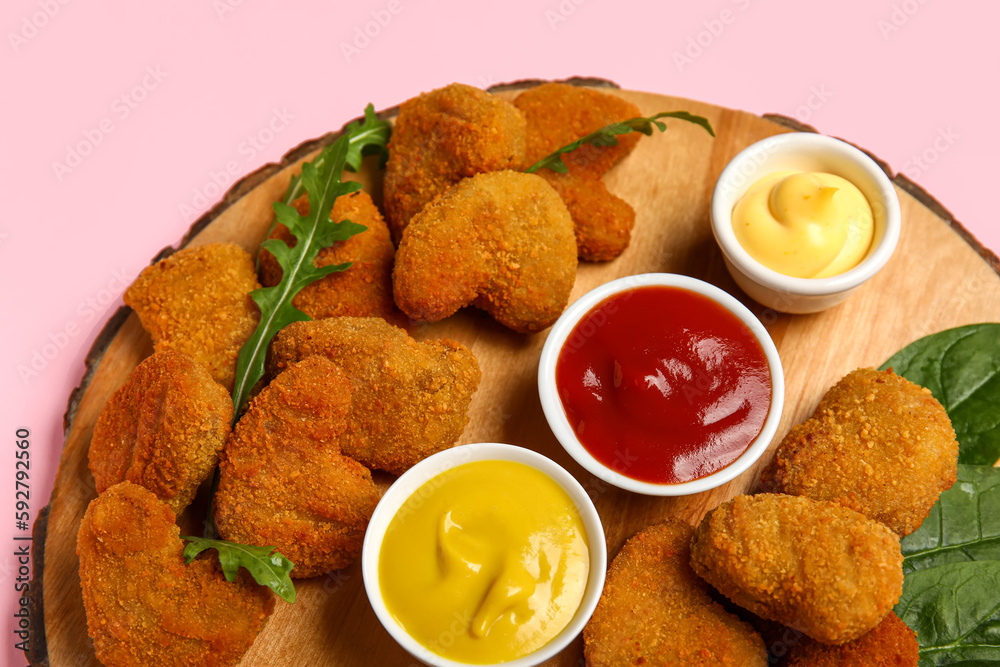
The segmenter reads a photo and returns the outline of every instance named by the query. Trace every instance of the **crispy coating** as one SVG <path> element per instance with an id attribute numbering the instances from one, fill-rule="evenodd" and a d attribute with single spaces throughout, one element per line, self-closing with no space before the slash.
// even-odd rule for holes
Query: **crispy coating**
<path id="1" fill-rule="evenodd" d="M 838 646 L 830 646 L 805 638 L 791 649 L 786 667 L 917 667 L 919 660 L 919 646 L 914 632 L 891 610 L 874 629 L 854 641 Z"/>
<path id="2" fill-rule="evenodd" d="M 892 373 L 869 368 L 854 370 L 827 392 L 811 418 L 796 427 L 785 437 L 759 481 L 761 490 L 833 501 L 886 524 L 902 537 L 919 528 L 942 492 L 952 486 L 956 479 L 958 444 L 948 415 L 930 391 Z"/>
<path id="3" fill-rule="evenodd" d="M 133 308 L 152 338 L 157 351 L 168 349 L 176 350 L 207 367 L 213 378 L 231 392 L 234 384 L 236 362 L 239 350 L 255 329 L 259 319 L 259 311 L 249 294 L 259 287 L 251 256 L 238 245 L 230 243 L 216 243 L 181 250 L 145 269 L 124 294 L 124 302 Z"/>
<path id="4" fill-rule="evenodd" d="M 132 371 L 124 384 L 110 398 L 102 410 L 95 425 L 89 451 L 89 465 L 99 493 L 124 480 L 143 486 L 169 505 L 179 515 L 191 502 L 199 486 L 213 471 L 230 428 L 233 414 L 233 401 L 224 388 L 212 379 L 207 370 L 180 353 L 167 349 L 153 354 Z"/>
<path id="5" fill-rule="evenodd" d="M 405 319 L 395 306 L 392 293 L 392 271 L 395 248 L 381 214 L 367 193 L 360 191 L 337 198 L 331 213 L 331 219 L 338 221 L 347 219 L 367 227 L 366 231 L 321 250 L 314 261 L 314 265 L 319 267 L 350 262 L 351 266 L 345 271 L 334 273 L 304 287 L 293 299 L 294 306 L 315 320 L 335 316 L 381 317 L 395 324 L 404 325 Z M 262 249 L 260 253 L 260 279 L 264 286 L 278 285 L 282 276 L 282 269 L 272 254 Z M 294 247 L 297 241 L 285 226 L 278 223 L 269 238 L 279 239 Z M 309 210 L 308 197 L 302 196 L 293 203 L 301 215 L 307 215 Z"/>
<path id="6" fill-rule="evenodd" d="M 519 168 L 524 160 L 525 148 L 525 118 L 518 109 L 504 100 L 471 86 L 456 83 L 410 99 L 401 105 L 388 148 L 389 153 L 384 182 L 384 206 L 387 220 L 394 239 L 397 243 L 411 218 L 436 196 L 461 179 L 485 172 Z"/>
<path id="7" fill-rule="evenodd" d="M 762 493 L 755 496 L 739 496 L 710 512 L 696 529 L 691 548 L 691 564 L 696 573 L 737 604 L 762 617 L 792 627 L 825 644 L 840 644 L 856 639 L 876 626 L 898 600 L 902 590 L 902 558 L 898 536 L 884 525 L 836 503 L 815 501 L 802 497 Z"/>
<path id="8" fill-rule="evenodd" d="M 637 106 L 615 95 L 592 89 L 561 83 L 546 83 L 524 91 L 515 98 L 514 105 L 523 112 L 526 119 L 526 143 L 524 167 L 528 167 L 560 148 L 609 124 L 640 116 L 640 111 Z M 588 144 L 564 156 L 564 160 L 571 174 L 597 179 L 633 150 L 641 137 L 638 133 L 618 136 L 617 146 L 597 147 Z"/>
<path id="9" fill-rule="evenodd" d="M 220 534 L 225 540 L 262 546 L 273 545 L 296 565 L 290 574 L 295 579 L 313 576 L 350 565 L 360 552 L 365 528 L 380 497 L 367 468 L 340 453 L 340 441 L 345 432 L 351 403 L 350 383 L 337 366 L 326 358 L 314 356 L 288 367 L 255 398 L 228 440 L 220 462 L 220 478 L 215 500 L 215 520 Z"/>
<path id="10" fill-rule="evenodd" d="M 352 406 L 346 434 L 340 441 L 344 453 L 368 466 L 399 474 L 429 455 L 455 445 L 468 421 L 468 409 L 481 377 L 479 366 L 472 352 L 459 343 L 446 339 L 417 343 L 404 332 L 377 318 L 333 318 L 324 320 L 294 323 L 284 328 L 273 341 L 268 362 L 269 370 L 273 375 L 297 361 L 316 354 L 329 358 L 344 371 L 352 384 Z"/>
<path id="11" fill-rule="evenodd" d="M 617 257 L 628 247 L 635 220 L 635 211 L 628 203 L 609 192 L 601 179 L 594 180 L 572 174 L 560 174 L 544 168 L 539 173 L 557 192 L 565 204 L 573 220 L 579 258 L 586 261 L 608 261 Z"/>
<path id="12" fill-rule="evenodd" d="M 106 667 L 195 666 L 218 667 L 236 665 L 259 633 L 275 603 L 269 589 L 256 584 L 243 570 L 232 584 L 226 581 L 216 563 L 213 552 L 185 565 L 182 544 L 173 511 L 148 490 L 126 481 L 111 487 L 90 503 L 80 526 L 77 544 L 83 600 L 97 657 Z"/>
<path id="13" fill-rule="evenodd" d="M 488 312 L 500 323 L 518 332 L 536 332 L 552 324 L 565 309 L 575 280 L 577 250 L 571 217 L 556 191 L 539 176 L 508 171 L 485 173 L 459 182 L 420 212 L 409 224 L 397 251 L 393 279 L 396 304 L 413 319 L 434 322 L 445 318 L 464 306 L 474 305 Z"/>
<path id="14" fill-rule="evenodd" d="M 633 150 L 640 138 L 639 134 L 620 135 L 616 146 L 597 147 L 587 144 L 563 156 L 569 174 L 562 175 L 545 168 L 537 172 L 554 187 L 565 203 L 574 221 L 579 257 L 586 261 L 608 261 L 620 255 L 628 246 L 636 214 L 630 205 L 609 192 L 601 179 L 604 173 Z M 611 94 L 561 83 L 548 83 L 525 91 L 515 99 L 514 104 L 523 111 L 527 120 L 527 146 L 524 167 L 528 167 L 559 148 L 612 123 L 640 116 L 640 111 L 635 105 Z"/>
<path id="15" fill-rule="evenodd" d="M 587 664 L 593 667 L 627 665 L 673 666 L 702 665 L 730 665 L 736 667 L 765 666 L 767 662 L 763 641 L 751 626 L 726 611 L 709 597 L 706 583 L 698 578 L 689 566 L 690 541 L 694 529 L 679 519 L 669 519 L 639 532 L 628 541 L 611 564 L 601 599 L 583 634 Z"/>

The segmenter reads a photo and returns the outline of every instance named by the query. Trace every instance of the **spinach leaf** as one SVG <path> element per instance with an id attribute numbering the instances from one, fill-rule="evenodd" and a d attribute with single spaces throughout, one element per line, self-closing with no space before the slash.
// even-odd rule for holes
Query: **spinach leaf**
<path id="1" fill-rule="evenodd" d="M 919 529 L 901 540 L 904 574 L 955 562 L 1000 560 L 1000 470 L 987 466 L 958 465 L 958 479 L 952 488 L 943 493 Z"/>
<path id="2" fill-rule="evenodd" d="M 914 571 L 906 575 L 903 593 L 895 608 L 896 614 L 912 629 L 916 631 L 920 645 L 920 665 L 950 665 L 967 661 L 971 664 L 990 664 L 1000 658 L 1000 562 L 995 561 L 956 562 L 936 567 Z"/>
<path id="3" fill-rule="evenodd" d="M 986 323 L 965 326 L 944 331 L 919 339 L 891 357 L 881 368 L 892 368 L 895 373 L 929 389 L 942 404 L 950 417 L 960 444 L 959 463 L 993 465 L 1000 457 L 1000 323 Z"/>
<path id="4" fill-rule="evenodd" d="M 288 603 L 295 603 L 296 591 L 289 575 L 294 566 L 292 562 L 280 553 L 275 552 L 275 546 L 251 546 L 216 540 L 187 536 L 180 538 L 189 542 L 183 552 L 186 564 L 190 564 L 198 554 L 207 549 L 215 549 L 226 580 L 230 582 L 234 581 L 240 567 L 247 569 L 257 583 L 270 588 Z"/>

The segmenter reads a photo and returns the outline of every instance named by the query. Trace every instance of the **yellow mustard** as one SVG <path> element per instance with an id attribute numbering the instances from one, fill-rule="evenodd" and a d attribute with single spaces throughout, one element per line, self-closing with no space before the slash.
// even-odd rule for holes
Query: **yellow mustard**
<path id="1" fill-rule="evenodd" d="M 732 221 L 737 240 L 754 259 L 771 269 L 789 276 L 805 278 L 823 278 L 843 273 L 860 263 L 867 253 L 874 235 L 873 213 L 869 202 L 855 185 L 842 177 L 826 173 L 787 170 L 771 173 L 754 183 L 733 210 Z"/>
<path id="2" fill-rule="evenodd" d="M 383 598 L 389 613 L 423 646 L 447 659 L 478 664 L 508 661 L 529 654 L 554 638 L 572 619 L 582 599 L 589 573 L 588 542 L 582 520 L 570 496 L 545 474 L 527 465 L 510 461 L 477 461 L 458 466 L 432 479 L 414 493 L 389 524 L 380 552 L 379 573 Z"/>

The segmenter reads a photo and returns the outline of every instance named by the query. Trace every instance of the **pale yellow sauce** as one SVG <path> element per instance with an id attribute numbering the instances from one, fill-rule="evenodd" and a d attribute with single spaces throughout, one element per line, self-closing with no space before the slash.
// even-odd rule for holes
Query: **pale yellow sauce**
<path id="1" fill-rule="evenodd" d="M 843 273 L 860 263 L 867 254 L 874 235 L 874 222 L 871 206 L 859 189 L 846 179 L 828 173 L 789 171 L 778 171 L 763 177 L 753 184 L 733 210 L 732 221 L 737 240 L 751 256 L 766 267 L 789 276 L 804 278 L 823 278 Z"/>
<path id="2" fill-rule="evenodd" d="M 569 623 L 580 604 L 589 576 L 589 555 L 586 531 L 573 501 L 557 483 L 531 466 L 509 461 L 478 461 L 455 467 L 426 483 L 406 502 L 390 523 L 380 551 L 379 574 L 383 598 L 388 610 L 413 638 L 431 651 L 453 660 L 480 664 L 515 660 L 545 645 Z"/>

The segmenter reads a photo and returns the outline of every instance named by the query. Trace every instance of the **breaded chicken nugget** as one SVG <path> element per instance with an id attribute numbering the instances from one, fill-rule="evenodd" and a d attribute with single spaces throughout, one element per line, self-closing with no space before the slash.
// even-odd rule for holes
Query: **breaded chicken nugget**
<path id="1" fill-rule="evenodd" d="M 389 153 L 384 182 L 384 206 L 387 220 L 394 239 L 398 242 L 410 219 L 436 196 L 461 179 L 485 172 L 519 168 L 524 161 L 525 149 L 525 119 L 521 112 L 505 100 L 473 87 L 455 83 L 408 100 L 401 105 L 388 148 Z"/>
<path id="2" fill-rule="evenodd" d="M 233 388 L 237 358 L 240 348 L 253 332 L 259 320 L 259 310 L 249 294 L 259 287 L 251 256 L 237 244 L 217 243 L 182 250 L 146 268 L 124 294 L 124 302 L 133 308 L 152 338 L 157 351 L 171 349 L 182 353 L 208 368 L 213 378 L 231 392 Z"/>
<path id="3" fill-rule="evenodd" d="M 400 474 L 419 461 L 456 443 L 468 421 L 468 409 L 481 377 L 479 366 L 472 352 L 459 343 L 446 339 L 417 343 L 404 332 L 377 318 L 332 318 L 318 321 L 293 323 L 279 332 L 272 344 L 268 362 L 269 372 L 274 375 L 298 361 L 316 354 L 328 358 L 338 365 L 351 382 L 352 404 L 346 433 L 340 440 L 343 453 L 368 466 Z"/>
<path id="4" fill-rule="evenodd" d="M 601 179 L 605 172 L 632 151 L 640 138 L 639 134 L 619 135 L 617 145 L 600 147 L 587 144 L 563 156 L 568 172 L 565 176 L 544 168 L 538 172 L 555 188 L 565 203 L 574 221 L 579 257 L 586 261 L 607 261 L 619 256 L 628 246 L 636 215 L 631 206 L 608 191 Z M 607 125 L 640 116 L 640 111 L 635 105 L 612 94 L 560 83 L 548 83 L 525 91 L 515 99 L 514 104 L 523 111 L 527 120 L 527 147 L 524 168 L 529 167 L 552 152 Z"/>
<path id="5" fill-rule="evenodd" d="M 207 370 L 180 353 L 169 349 L 152 354 L 132 371 L 124 384 L 110 398 L 102 410 L 95 425 L 89 451 L 89 467 L 94 476 L 98 493 L 124 480 L 143 486 L 165 502 L 179 515 L 191 502 L 199 486 L 213 471 L 230 428 L 233 414 L 233 401 L 224 388 L 212 379 Z"/>
<path id="6" fill-rule="evenodd" d="M 689 566 L 690 544 L 693 529 L 680 519 L 669 519 L 639 532 L 628 541 L 611 564 L 600 601 L 583 634 L 587 664 L 593 667 L 627 665 L 730 665 L 734 667 L 765 666 L 767 662 L 763 641 L 751 626 L 726 611 L 709 597 L 706 583 L 697 577 Z"/>
<path id="7" fill-rule="evenodd" d="M 392 271 L 395 248 L 381 214 L 367 193 L 360 191 L 337 198 L 331 213 L 331 219 L 338 222 L 346 219 L 365 226 L 367 230 L 335 245 L 321 250 L 313 263 L 318 267 L 349 262 L 351 266 L 345 271 L 334 273 L 304 287 L 293 299 L 294 306 L 314 319 L 339 316 L 380 317 L 395 324 L 404 325 L 406 320 L 395 306 L 392 293 Z M 260 255 L 260 279 L 264 286 L 278 285 L 282 277 L 282 269 L 272 254 L 262 249 Z M 278 223 L 270 236 L 284 241 L 292 248 L 298 242 L 285 226 Z M 304 195 L 295 201 L 294 205 L 301 215 L 308 215 L 309 201 Z"/>
<path id="8" fill-rule="evenodd" d="M 350 565 L 360 552 L 365 529 L 380 496 L 367 468 L 340 453 L 340 441 L 345 433 L 351 402 L 351 385 L 337 366 L 323 357 L 309 357 L 282 372 L 255 398 L 234 429 L 222 454 L 214 517 L 221 537 L 232 542 L 262 546 L 274 546 L 296 565 L 290 574 L 294 578 L 310 577 Z"/>
<path id="9" fill-rule="evenodd" d="M 691 568 L 730 600 L 758 615 L 799 630 L 824 644 L 841 644 L 856 639 L 876 626 L 899 599 L 902 589 L 902 558 L 898 536 L 885 526 L 838 504 L 785 495 L 763 494 L 752 496 L 739 496 L 711 511 L 696 529 L 691 548 Z"/>
<path id="10" fill-rule="evenodd" d="M 213 558 L 201 556 L 189 565 L 184 562 L 182 542 L 172 509 L 145 488 L 124 481 L 106 490 L 90 503 L 80 526 L 77 544 L 83 600 L 97 658 L 108 667 L 133 667 L 202 665 L 218 667 L 236 665 L 257 636 L 273 608 L 274 598 L 268 589 L 255 583 L 242 569 L 234 583 L 227 582 Z"/>
<path id="11" fill-rule="evenodd" d="M 637 106 L 613 94 L 563 83 L 546 83 L 526 90 L 515 97 L 514 104 L 526 117 L 526 143 L 524 167 L 529 167 L 556 150 L 610 124 L 641 116 Z M 571 174 L 596 180 L 634 149 L 641 136 L 634 133 L 618 136 L 617 146 L 596 147 L 588 144 L 562 157 Z"/>
<path id="12" fill-rule="evenodd" d="M 830 646 L 805 638 L 789 651 L 786 667 L 917 667 L 919 660 L 919 646 L 914 632 L 891 610 L 874 629 L 857 639 L 839 646 Z"/>
<path id="13" fill-rule="evenodd" d="M 796 427 L 785 437 L 759 481 L 761 490 L 833 501 L 862 513 L 889 526 L 902 537 L 919 528 L 942 492 L 954 484 L 957 472 L 958 443 L 948 415 L 930 391 L 892 373 L 869 368 L 854 370 L 827 392 L 811 418 Z"/>
<path id="14" fill-rule="evenodd" d="M 572 174 L 560 174 L 544 168 L 539 173 L 557 192 L 565 204 L 573 220 L 579 258 L 586 261 L 609 261 L 620 255 L 628 247 L 635 220 L 635 211 L 630 205 L 608 191 L 603 181 L 590 179 Z"/>
<path id="15" fill-rule="evenodd" d="M 435 322 L 469 304 L 487 311 L 500 323 L 518 332 L 537 332 L 553 323 L 566 307 L 575 279 L 577 252 L 572 220 L 557 192 L 539 176 L 508 171 L 485 173 L 459 182 L 420 212 L 409 224 L 397 251 L 393 279 L 396 304 L 413 319 Z"/>

